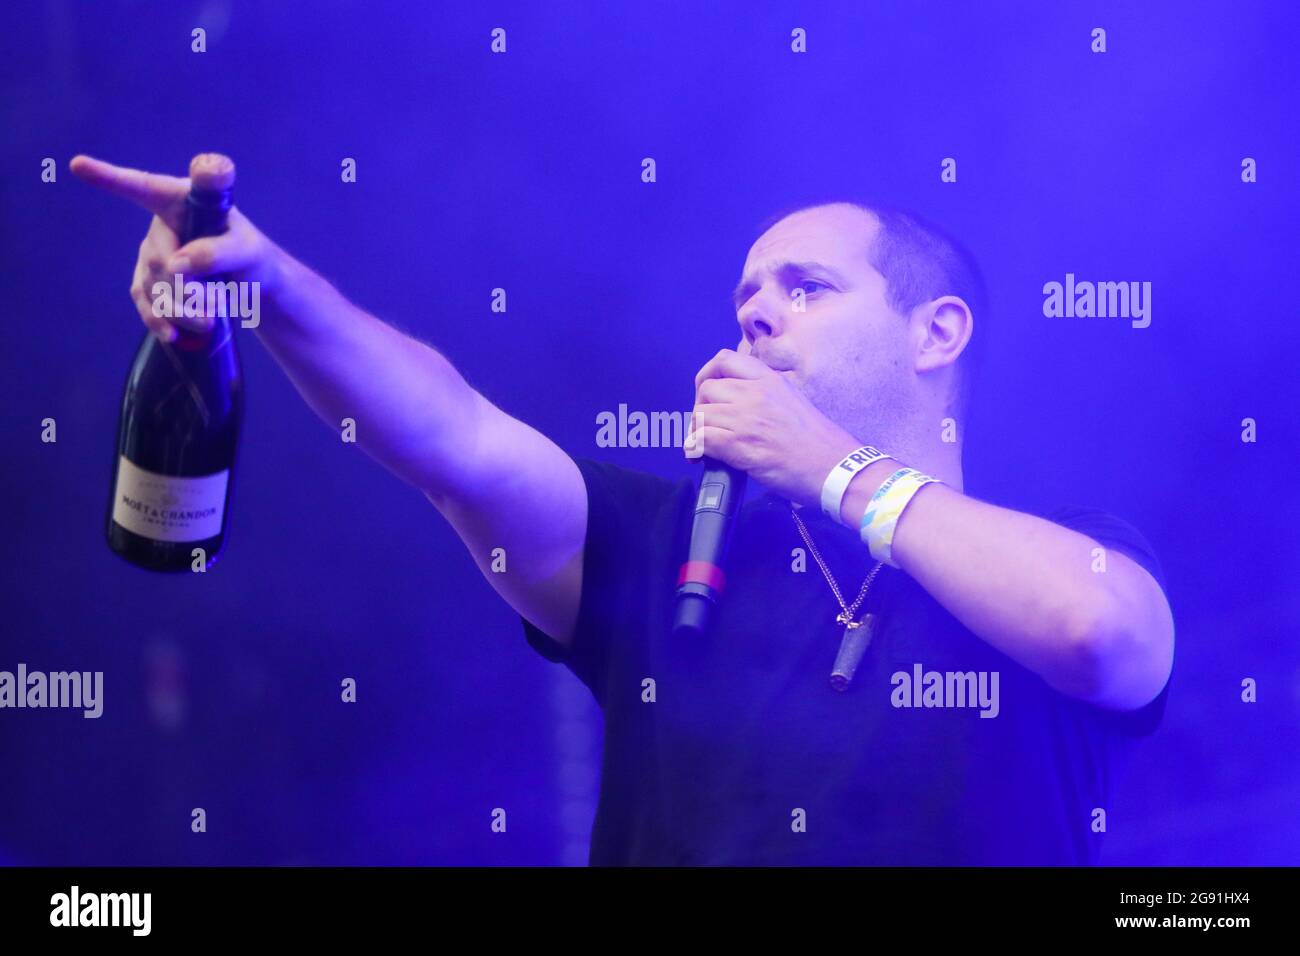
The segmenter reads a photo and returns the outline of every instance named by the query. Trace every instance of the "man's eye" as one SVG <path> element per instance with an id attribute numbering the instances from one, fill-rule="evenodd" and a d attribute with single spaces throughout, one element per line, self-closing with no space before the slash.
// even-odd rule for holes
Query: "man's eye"
<path id="1" fill-rule="evenodd" d="M 808 294 L 811 294 L 811 290 L 807 290 L 806 287 L 811 286 L 817 286 L 823 289 L 829 289 L 829 286 L 817 280 L 806 279 L 802 281 L 798 284 L 798 288 L 805 288 Z"/>

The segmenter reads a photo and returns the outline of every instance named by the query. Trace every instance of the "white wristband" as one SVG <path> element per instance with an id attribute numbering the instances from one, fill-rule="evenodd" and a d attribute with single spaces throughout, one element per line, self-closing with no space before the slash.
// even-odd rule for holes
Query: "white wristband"
<path id="1" fill-rule="evenodd" d="M 863 446 L 848 455 L 831 470 L 824 482 L 821 493 L 821 506 L 823 513 L 837 523 L 844 524 L 840 514 L 844 496 L 851 481 L 855 474 L 876 461 L 889 459 L 892 457 L 871 446 Z"/>

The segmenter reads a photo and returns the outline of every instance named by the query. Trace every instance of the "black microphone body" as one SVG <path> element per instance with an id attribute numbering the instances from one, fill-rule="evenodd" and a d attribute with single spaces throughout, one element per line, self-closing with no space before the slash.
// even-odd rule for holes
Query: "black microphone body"
<path id="1" fill-rule="evenodd" d="M 724 562 L 747 482 L 744 472 L 706 456 L 702 459 L 704 467 L 695 509 L 687 561 L 682 566 L 678 574 L 673 630 L 675 636 L 700 636 L 706 631 L 716 604 L 725 586 Z"/>

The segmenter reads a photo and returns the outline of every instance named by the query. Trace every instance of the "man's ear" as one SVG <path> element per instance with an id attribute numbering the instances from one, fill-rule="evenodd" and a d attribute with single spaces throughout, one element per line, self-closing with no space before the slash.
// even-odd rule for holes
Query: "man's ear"
<path id="1" fill-rule="evenodd" d="M 974 319 L 965 301 L 955 296 L 943 296 L 917 307 L 912 318 L 919 337 L 916 365 L 916 372 L 927 372 L 953 365 L 966 347 L 973 333 Z"/>

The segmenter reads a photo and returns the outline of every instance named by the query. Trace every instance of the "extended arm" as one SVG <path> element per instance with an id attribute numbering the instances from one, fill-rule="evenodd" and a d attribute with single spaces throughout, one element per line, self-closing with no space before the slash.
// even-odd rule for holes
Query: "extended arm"
<path id="1" fill-rule="evenodd" d="M 236 208 L 230 209 L 227 233 L 179 245 L 179 231 L 190 180 L 115 166 L 79 155 L 70 166 L 81 179 L 148 210 L 155 215 L 139 251 L 131 293 L 144 324 L 165 340 L 176 335 L 172 322 L 202 330 L 210 320 L 181 314 L 169 320 L 154 315 L 148 293 L 157 279 L 221 274 L 233 280 L 259 283 L 264 313 L 254 331 L 306 401 L 331 429 L 341 429 L 344 417 L 356 421 L 357 444 L 391 472 L 422 491 L 455 528 L 489 582 L 515 610 L 562 643 L 570 641 L 579 606 L 587 515 L 586 489 L 575 462 L 546 437 L 500 410 L 468 385 L 452 364 L 433 348 L 393 328 L 348 301 L 332 285 L 271 242 Z M 505 549 L 506 571 L 498 573 L 490 567 L 493 550 Z"/>

